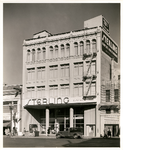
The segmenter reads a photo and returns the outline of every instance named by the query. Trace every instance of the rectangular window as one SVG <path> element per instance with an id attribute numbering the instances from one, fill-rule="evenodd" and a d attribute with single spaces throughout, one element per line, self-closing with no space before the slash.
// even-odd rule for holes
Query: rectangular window
<path id="1" fill-rule="evenodd" d="M 117 102 L 119 101 L 119 90 L 118 89 L 114 89 L 114 101 Z"/>
<path id="2" fill-rule="evenodd" d="M 35 88 L 33 87 L 27 87 L 27 98 L 30 99 L 35 98 Z"/>
<path id="3" fill-rule="evenodd" d="M 82 96 L 83 94 L 83 83 L 75 83 L 74 86 L 74 96 Z"/>
<path id="4" fill-rule="evenodd" d="M 27 62 L 31 61 L 30 60 L 30 52 L 27 52 Z"/>
<path id="5" fill-rule="evenodd" d="M 82 76 L 83 74 L 83 63 L 81 62 L 79 63 L 74 63 L 74 76 Z"/>
<path id="6" fill-rule="evenodd" d="M 46 56 L 46 51 L 44 49 L 43 54 L 43 60 L 45 60 Z"/>
<path id="7" fill-rule="evenodd" d="M 69 70 L 70 72 L 69 68 L 69 64 L 63 64 L 65 65 L 61 65 L 61 77 L 69 77 Z"/>
<path id="8" fill-rule="evenodd" d="M 69 96 L 69 84 L 63 84 L 65 85 L 61 85 L 61 96 Z"/>
<path id="9" fill-rule="evenodd" d="M 45 96 L 45 86 L 41 86 L 37 87 L 37 98 L 44 98 Z"/>
<path id="10" fill-rule="evenodd" d="M 38 50 L 37 55 L 37 60 L 41 60 L 41 52 L 42 51 Z"/>
<path id="11" fill-rule="evenodd" d="M 65 57 L 65 52 L 64 47 L 61 47 L 61 57 Z"/>
<path id="12" fill-rule="evenodd" d="M 50 57 L 48 58 L 52 59 L 53 57 L 53 49 L 50 49 L 50 55 L 49 53 Z"/>
<path id="13" fill-rule="evenodd" d="M 106 102 L 110 102 L 110 90 L 106 90 Z"/>
<path id="14" fill-rule="evenodd" d="M 91 85 L 89 84 L 86 84 L 86 93 L 85 94 L 89 96 L 91 95 L 93 95 L 91 96 L 96 95 L 96 83 L 94 82 L 92 82 Z M 90 88 L 89 86 L 90 85 Z"/>
<path id="15" fill-rule="evenodd" d="M 58 66 L 56 65 L 52 66 L 50 66 L 49 69 L 50 69 L 49 73 L 49 77 L 50 79 L 53 78 L 57 78 L 58 76 Z"/>
<path id="16" fill-rule="evenodd" d="M 87 64 L 87 70 L 85 71 L 88 71 L 89 76 L 90 75 L 95 75 L 96 73 L 96 61 L 92 61 L 90 65 L 90 62 L 87 62 L 86 66 Z"/>
<path id="17" fill-rule="evenodd" d="M 112 78 L 112 68 L 110 63 L 110 81 Z"/>
<path id="18" fill-rule="evenodd" d="M 37 79 L 40 80 L 44 80 L 45 78 L 45 67 L 38 67 L 37 70 Z"/>
<path id="19" fill-rule="evenodd" d="M 55 49 L 55 58 L 58 58 L 58 49 Z"/>
<path id="20" fill-rule="evenodd" d="M 70 56 L 70 47 L 71 46 L 67 45 L 66 50 L 66 57 Z"/>
<path id="21" fill-rule="evenodd" d="M 35 68 L 27 68 L 27 81 L 31 81 L 35 80 Z"/>
<path id="22" fill-rule="evenodd" d="M 49 88 L 49 96 L 52 97 L 57 97 L 58 95 L 58 85 L 50 85 Z"/>
<path id="23" fill-rule="evenodd" d="M 32 61 L 35 61 L 35 51 L 33 51 L 32 54 Z"/>

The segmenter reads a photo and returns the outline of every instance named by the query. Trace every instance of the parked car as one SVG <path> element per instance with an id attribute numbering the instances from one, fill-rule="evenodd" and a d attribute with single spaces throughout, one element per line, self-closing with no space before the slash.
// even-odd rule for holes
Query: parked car
<path id="1" fill-rule="evenodd" d="M 74 139 L 78 138 L 82 138 L 83 136 L 83 128 L 69 128 L 67 129 L 65 130 L 67 131 L 60 131 L 56 134 L 56 138 L 67 137 L 73 137 Z"/>

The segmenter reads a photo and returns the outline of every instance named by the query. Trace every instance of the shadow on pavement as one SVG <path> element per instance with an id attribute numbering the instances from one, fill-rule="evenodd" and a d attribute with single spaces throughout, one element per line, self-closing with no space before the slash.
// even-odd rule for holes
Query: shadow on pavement
<path id="1" fill-rule="evenodd" d="M 63 147 L 120 147 L 120 138 L 110 138 L 106 139 L 100 138 L 92 138 L 94 139 L 90 139 L 79 143 L 73 143 L 69 142 L 69 141 L 68 139 L 68 144 L 63 145 Z"/>

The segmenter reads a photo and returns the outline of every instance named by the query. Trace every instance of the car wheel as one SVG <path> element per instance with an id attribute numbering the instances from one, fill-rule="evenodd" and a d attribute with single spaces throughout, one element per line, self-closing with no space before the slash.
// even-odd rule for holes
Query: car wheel
<path id="1" fill-rule="evenodd" d="M 58 135 L 57 133 L 56 138 L 60 138 L 61 137 L 59 133 Z"/>
<path id="2" fill-rule="evenodd" d="M 77 133 L 76 135 L 75 133 L 73 136 L 74 139 L 77 139 L 78 137 Z"/>

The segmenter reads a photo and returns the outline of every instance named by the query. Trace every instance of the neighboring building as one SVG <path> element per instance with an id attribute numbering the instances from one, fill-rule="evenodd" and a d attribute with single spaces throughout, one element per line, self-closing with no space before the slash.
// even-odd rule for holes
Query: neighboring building
<path id="1" fill-rule="evenodd" d="M 105 82 L 111 82 L 115 84 L 113 77 L 115 76 L 114 66 L 118 63 L 118 46 L 109 35 L 109 23 L 103 16 L 99 16 L 84 22 L 84 29 L 73 31 L 57 34 L 52 34 L 44 30 L 33 35 L 33 38 L 24 40 L 23 47 L 23 99 L 22 104 L 23 108 L 22 119 L 22 131 L 25 127 L 29 132 L 33 132 L 32 128 L 36 128 L 41 133 L 46 133 L 49 126 L 57 131 L 60 130 L 65 130 L 69 127 L 84 127 L 84 136 L 94 136 L 98 137 L 104 134 L 104 127 L 108 128 L 108 126 L 111 128 L 114 136 L 118 135 L 120 121 L 119 106 L 120 98 L 118 97 L 117 101 L 114 101 L 114 93 L 120 93 L 119 89 L 116 85 L 111 88 L 107 86 L 103 92 L 104 88 Z M 106 99 L 104 99 L 104 92 L 106 95 Z"/>
<path id="2" fill-rule="evenodd" d="M 17 91 L 16 89 L 20 88 L 20 85 L 5 85 L 7 84 L 3 85 L 3 135 L 4 133 L 5 128 L 9 128 L 12 129 L 10 128 L 16 127 L 19 130 L 20 125 L 19 127 L 20 121 L 19 122 L 20 112 L 20 94 L 16 95 Z M 10 105 L 12 108 L 12 117 L 11 114 Z M 12 127 L 11 126 L 11 121 L 12 123 Z"/>

